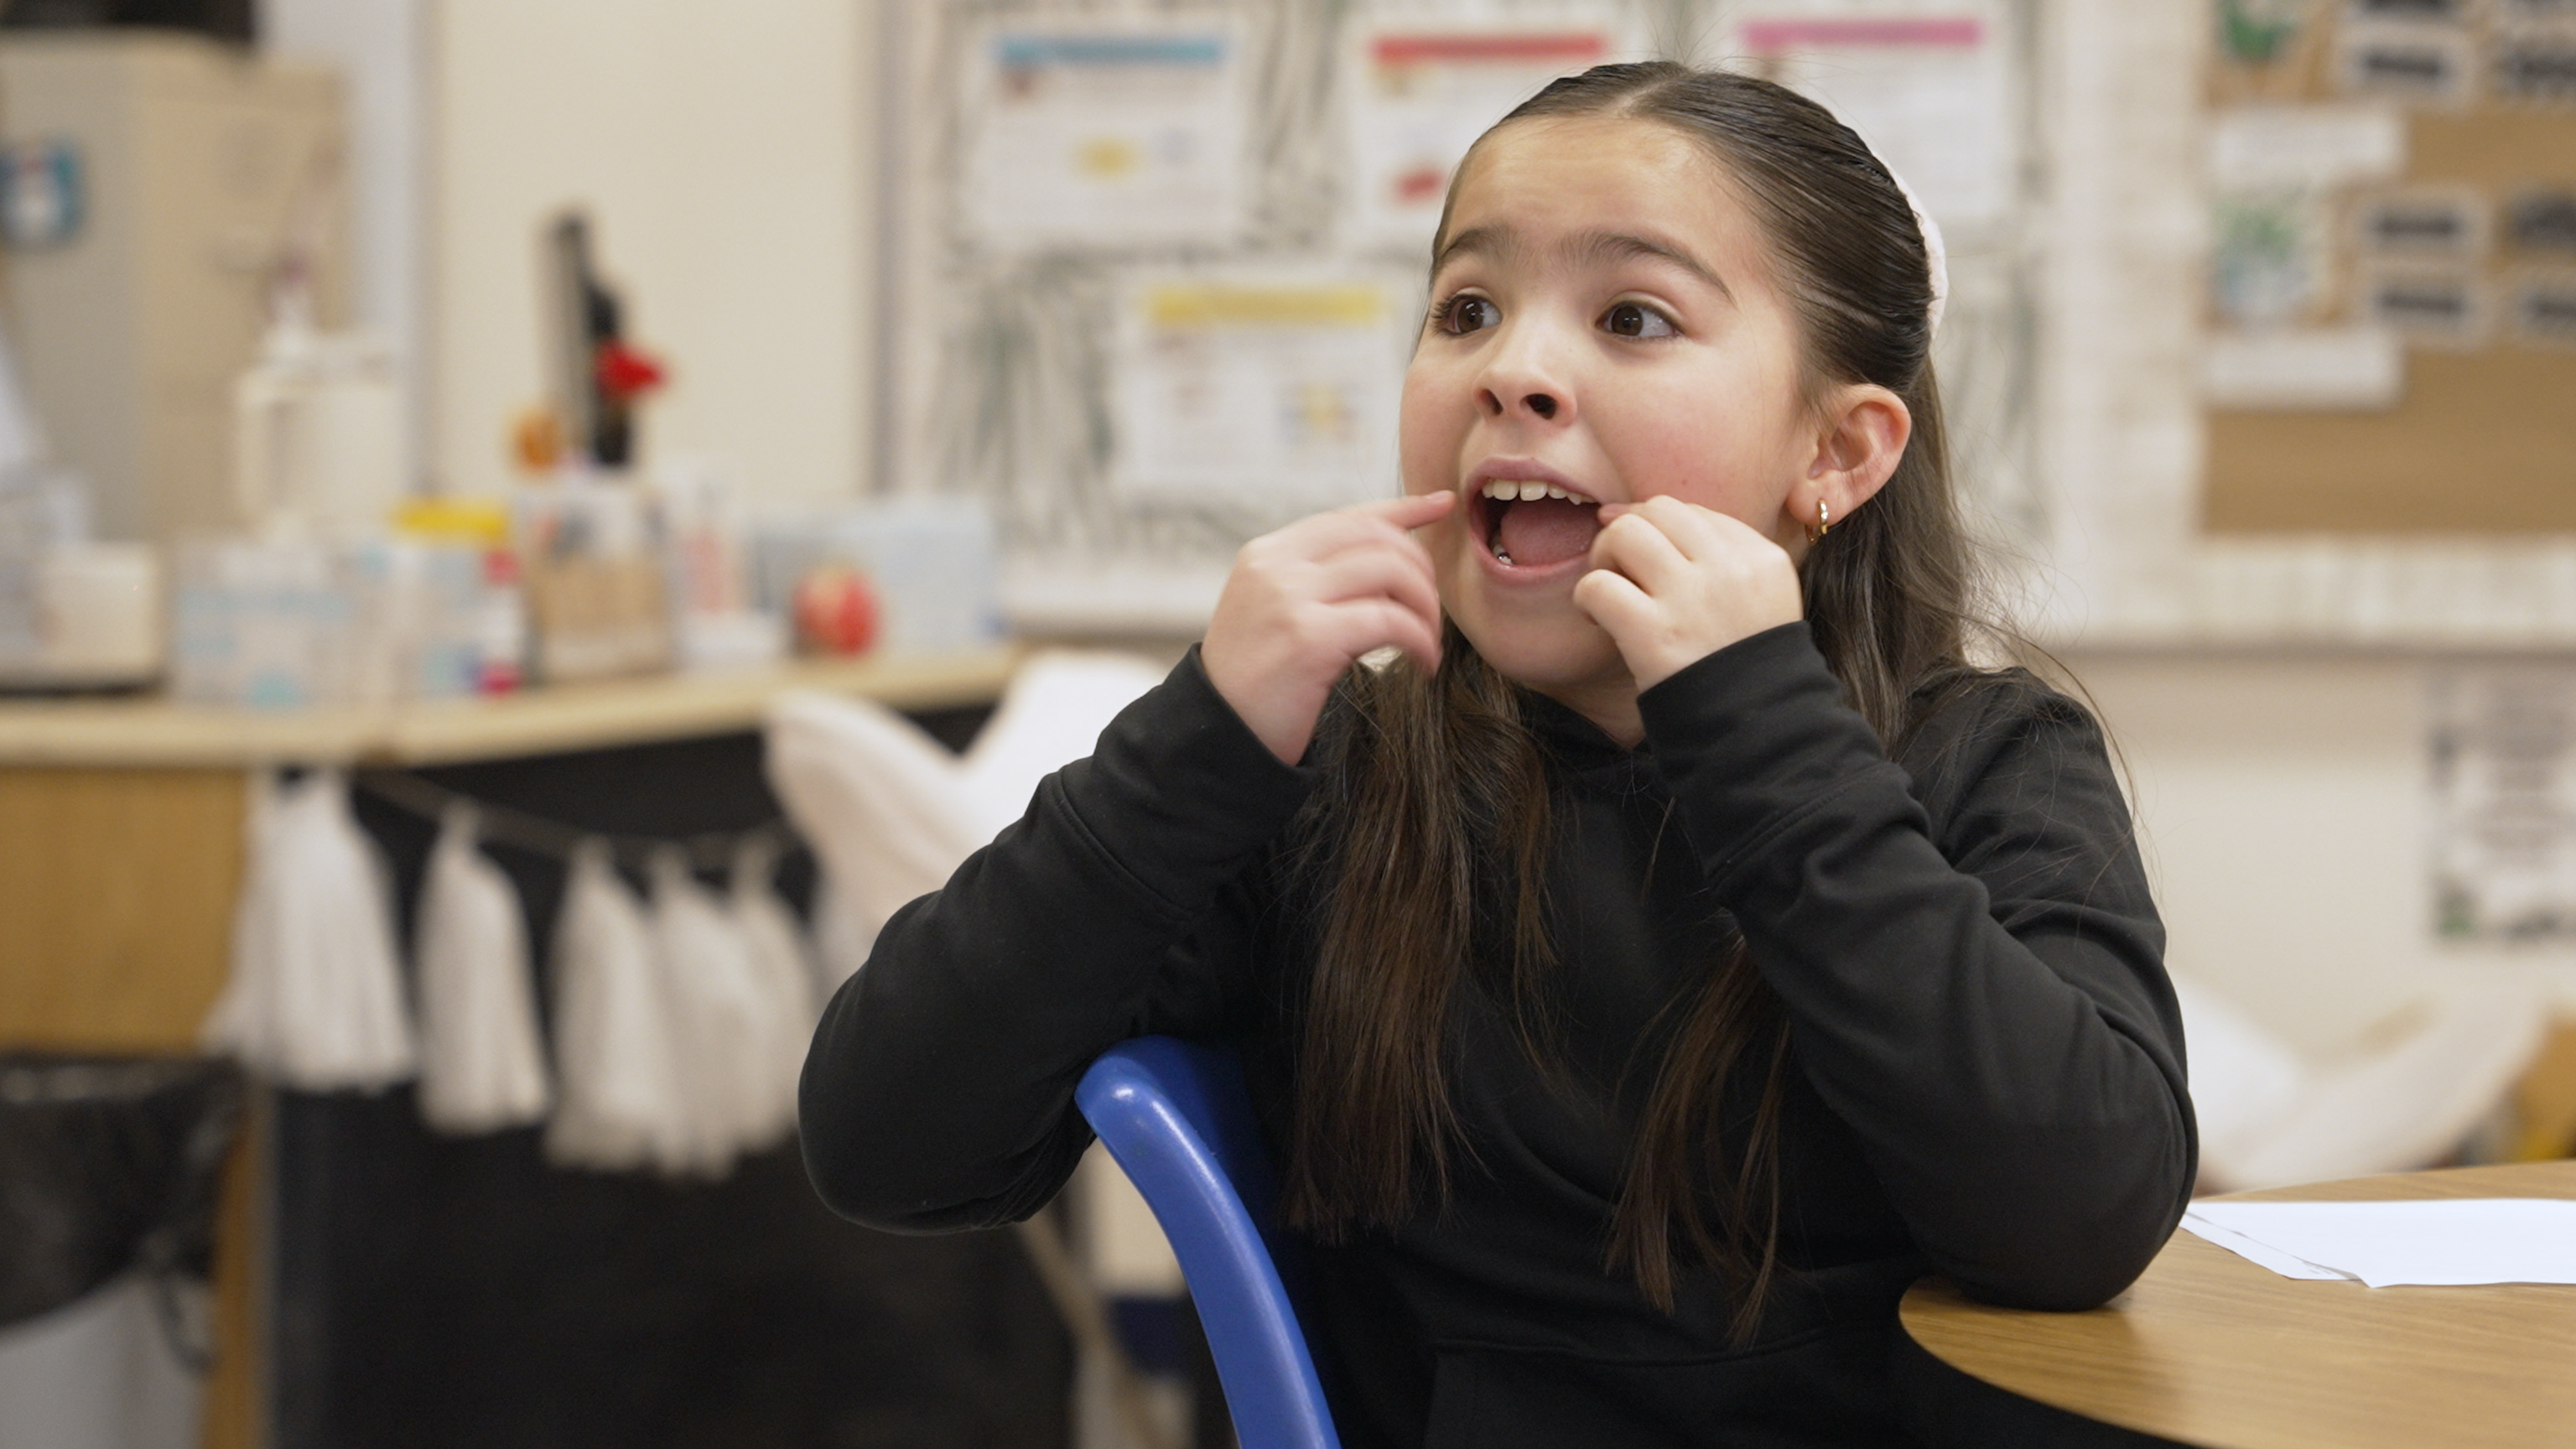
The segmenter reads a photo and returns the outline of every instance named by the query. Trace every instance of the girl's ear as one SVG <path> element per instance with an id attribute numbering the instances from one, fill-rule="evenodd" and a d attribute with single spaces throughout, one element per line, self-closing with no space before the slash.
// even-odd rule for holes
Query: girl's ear
<path id="1" fill-rule="evenodd" d="M 1892 476 L 1911 437 L 1911 412 L 1895 391 L 1873 384 L 1848 384 L 1834 390 L 1822 415 L 1817 447 L 1803 484 L 1787 501 L 1795 520 L 1811 529 L 1817 522 L 1819 501 L 1829 521 L 1842 521 L 1871 499 Z"/>

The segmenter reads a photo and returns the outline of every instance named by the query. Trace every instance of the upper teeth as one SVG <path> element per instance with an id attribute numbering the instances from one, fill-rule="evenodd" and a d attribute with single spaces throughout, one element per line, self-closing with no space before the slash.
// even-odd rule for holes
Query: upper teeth
<path id="1" fill-rule="evenodd" d="M 1501 501 L 1534 500 L 1543 497 L 1574 501 L 1574 496 L 1565 489 L 1534 480 L 1495 479 L 1487 481 L 1482 490 L 1484 496 Z"/>

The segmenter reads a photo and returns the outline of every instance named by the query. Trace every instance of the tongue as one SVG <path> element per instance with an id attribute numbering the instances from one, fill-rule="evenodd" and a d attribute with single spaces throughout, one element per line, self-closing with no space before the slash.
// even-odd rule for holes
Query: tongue
<path id="1" fill-rule="evenodd" d="M 1597 507 L 1551 498 L 1515 502 L 1501 512 L 1497 540 L 1514 567 L 1544 567 L 1585 555 L 1599 529 Z"/>

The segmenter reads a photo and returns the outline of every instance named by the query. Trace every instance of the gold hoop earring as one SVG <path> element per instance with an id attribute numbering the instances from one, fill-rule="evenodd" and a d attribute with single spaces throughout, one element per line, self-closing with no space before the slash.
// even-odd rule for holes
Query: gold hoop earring
<path id="1" fill-rule="evenodd" d="M 1818 523 L 1808 531 L 1809 542 L 1813 543 L 1830 532 L 1830 517 L 1826 501 L 1821 496 L 1818 500 Z"/>

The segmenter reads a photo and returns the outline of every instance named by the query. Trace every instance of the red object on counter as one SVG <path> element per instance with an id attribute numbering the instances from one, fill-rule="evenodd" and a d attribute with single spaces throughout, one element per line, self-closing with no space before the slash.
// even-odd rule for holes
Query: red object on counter
<path id="1" fill-rule="evenodd" d="M 658 360 L 612 337 L 598 345 L 595 357 L 595 376 L 600 389 L 612 399 L 629 399 L 661 386 L 665 380 L 665 370 Z"/>
<path id="2" fill-rule="evenodd" d="M 877 596 L 864 575 L 842 566 L 811 570 L 800 579 L 794 591 L 794 615 L 799 640 L 809 651 L 845 655 L 862 654 L 876 643 L 881 623 Z"/>
<path id="3" fill-rule="evenodd" d="M 486 592 L 478 624 L 481 657 L 477 682 L 478 692 L 489 696 L 517 692 L 525 683 L 523 662 L 526 646 L 526 622 L 517 554 L 505 546 L 487 549 L 483 561 Z"/>

